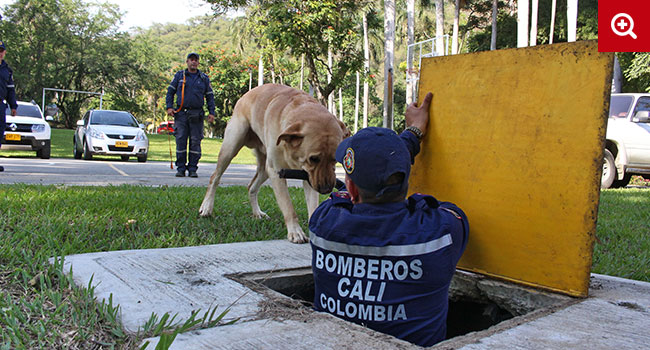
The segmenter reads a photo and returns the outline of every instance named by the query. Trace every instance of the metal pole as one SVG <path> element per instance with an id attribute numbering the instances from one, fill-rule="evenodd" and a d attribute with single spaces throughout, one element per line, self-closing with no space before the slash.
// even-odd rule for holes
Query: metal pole
<path id="1" fill-rule="evenodd" d="M 42 99 L 42 112 L 45 116 L 45 110 L 44 106 L 45 102 L 45 88 L 43 88 Z"/>

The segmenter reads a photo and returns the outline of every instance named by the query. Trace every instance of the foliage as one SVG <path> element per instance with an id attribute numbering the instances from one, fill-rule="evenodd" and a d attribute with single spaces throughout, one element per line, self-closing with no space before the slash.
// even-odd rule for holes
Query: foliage
<path id="1" fill-rule="evenodd" d="M 643 52 L 633 52 L 631 53 L 618 53 L 617 56 L 618 56 L 623 74 L 626 81 L 623 85 L 623 92 L 650 92 L 650 54 Z"/>
<path id="2" fill-rule="evenodd" d="M 360 36 L 356 30 L 361 18 L 357 16 L 369 1 L 337 0 L 320 1 L 316 0 L 301 1 L 297 0 L 283 1 L 274 0 L 270 1 L 257 1 L 248 3 L 248 24 L 252 27 L 251 32 L 256 34 L 261 40 L 261 44 L 277 53 L 289 52 L 296 59 L 305 56 L 305 63 L 309 70 L 308 80 L 315 90 L 317 98 L 324 104 L 330 94 L 337 89 L 340 83 L 348 73 L 361 70 L 363 59 L 361 51 L 358 46 Z M 327 56 L 330 49 L 335 59 L 331 68 L 332 80 L 328 83 L 321 69 L 327 69 Z M 205 0 L 218 8 L 225 8 L 232 5 L 232 1 L 214 0 Z"/>
<path id="3" fill-rule="evenodd" d="M 211 83 L 214 93 L 215 105 L 215 122 L 212 126 L 215 135 L 222 137 L 227 122 L 232 114 L 235 104 L 239 98 L 249 90 L 249 83 L 253 75 L 256 75 L 257 69 L 257 60 L 251 57 L 243 57 L 234 52 L 229 52 L 220 48 L 219 43 L 204 47 L 198 52 L 201 56 L 201 65 L 204 72 L 210 77 Z"/>
<path id="4" fill-rule="evenodd" d="M 72 90 L 98 92 L 106 90 L 113 99 L 112 103 L 115 107 L 138 112 L 139 106 L 132 102 L 140 88 L 146 88 L 147 82 L 155 82 L 159 80 L 154 71 L 160 64 L 159 60 L 151 65 L 151 58 L 157 58 L 153 47 L 144 40 L 135 40 L 126 33 L 117 32 L 122 15 L 115 4 L 103 3 L 89 3 L 78 0 L 18 0 L 4 8 L 5 21 L 0 24 L 0 33 L 9 46 L 9 62 L 14 69 L 18 98 L 25 100 L 40 100 L 43 87 Z M 70 128 L 79 119 L 81 108 L 96 96 L 76 93 L 58 92 L 56 102 L 64 117 L 63 123 Z"/>
<path id="5" fill-rule="evenodd" d="M 461 32 L 469 33 L 467 48 L 468 52 L 490 50 L 491 30 L 491 0 L 473 0 L 466 3 L 469 14 L 466 25 L 461 26 Z M 499 11 L 497 23 L 497 49 L 517 47 L 517 32 L 516 11 L 512 11 L 505 1 L 499 1 Z M 597 13 L 598 5 L 597 0 L 581 0 L 577 26 L 578 30 L 577 35 L 578 40 L 588 40 L 597 38 L 598 30 L 597 21 L 598 23 Z M 539 0 L 538 19 L 537 44 L 549 44 L 552 0 Z M 566 2 L 557 1 L 554 33 L 554 42 L 567 42 L 567 9 Z"/>

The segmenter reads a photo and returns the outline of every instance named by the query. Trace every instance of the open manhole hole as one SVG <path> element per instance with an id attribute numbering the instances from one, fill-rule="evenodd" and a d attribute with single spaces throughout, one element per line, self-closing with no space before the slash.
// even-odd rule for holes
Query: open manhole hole
<path id="1" fill-rule="evenodd" d="M 571 300 L 571 298 L 555 294 L 535 290 L 508 283 L 492 280 L 476 274 L 459 271 L 455 274 L 449 293 L 449 308 L 447 322 L 447 339 L 490 328 L 504 321 Z M 247 274 L 238 277 L 266 287 L 278 293 L 298 301 L 306 307 L 312 308 L 315 290 L 312 272 L 310 268 L 297 269 Z"/>

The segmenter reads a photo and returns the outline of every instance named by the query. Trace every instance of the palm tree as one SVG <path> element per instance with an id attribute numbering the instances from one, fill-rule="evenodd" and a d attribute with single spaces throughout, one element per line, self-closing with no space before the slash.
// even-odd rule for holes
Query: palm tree
<path id="1" fill-rule="evenodd" d="M 517 0 L 517 24 L 518 22 L 517 31 L 517 47 L 524 47 L 528 46 L 529 32 L 528 33 L 529 5 L 529 0 Z"/>
<path id="2" fill-rule="evenodd" d="M 406 92 L 406 103 L 408 104 L 413 101 L 413 80 L 414 76 L 413 67 L 413 59 L 414 55 L 413 50 L 414 49 L 409 46 L 414 44 L 414 24 L 415 0 L 406 0 L 407 8 L 407 44 L 409 47 L 407 50 L 407 73 Z"/>
<path id="3" fill-rule="evenodd" d="M 395 27 L 395 21 L 396 17 L 395 12 L 395 0 L 384 0 L 385 12 L 385 18 L 384 22 L 385 26 L 385 49 L 384 72 L 384 100 L 383 127 L 392 129 L 393 105 L 392 101 L 393 91 L 392 77 L 394 62 L 394 49 Z"/>
<path id="4" fill-rule="evenodd" d="M 536 46 L 537 42 L 537 32 L 538 10 L 538 0 L 532 0 L 532 7 L 530 31 L 530 46 Z"/>
<path id="5" fill-rule="evenodd" d="M 444 4 L 443 0 L 435 0 L 436 20 L 436 50 L 439 55 L 444 55 L 445 51 L 445 44 L 442 38 L 444 34 Z"/>
<path id="6" fill-rule="evenodd" d="M 454 23 L 453 21 L 452 43 L 452 54 L 457 54 L 458 52 L 458 46 L 459 24 L 460 4 L 460 0 L 455 0 Z"/>
<path id="7" fill-rule="evenodd" d="M 572 42 L 576 41 L 577 35 L 577 27 L 578 5 L 578 0 L 567 0 L 567 26 L 568 30 L 567 41 Z"/>
<path id="8" fill-rule="evenodd" d="M 369 99 L 369 86 L 367 78 L 369 74 L 370 60 L 370 52 L 369 47 L 368 32 L 367 13 L 364 13 L 363 18 L 363 25 L 364 47 L 364 75 L 366 79 L 364 79 L 364 86 L 363 109 L 363 128 L 367 127 L 368 123 Z"/>
<path id="9" fill-rule="evenodd" d="M 493 0 L 492 13 L 492 23 L 491 44 L 491 50 L 496 50 L 497 33 L 497 29 L 498 7 L 498 0 Z"/>
<path id="10" fill-rule="evenodd" d="M 554 32 L 555 23 L 556 11 L 556 1 L 558 0 L 552 0 L 551 15 L 550 29 L 549 36 L 549 44 L 553 44 Z"/>

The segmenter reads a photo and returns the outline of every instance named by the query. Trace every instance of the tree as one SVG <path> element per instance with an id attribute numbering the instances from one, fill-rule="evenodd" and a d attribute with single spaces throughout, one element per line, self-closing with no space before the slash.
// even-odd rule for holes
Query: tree
<path id="1" fill-rule="evenodd" d="M 395 26 L 395 21 L 396 17 L 395 12 L 395 2 L 390 0 L 384 0 L 385 11 L 384 15 L 385 35 L 385 48 L 384 71 L 384 102 L 383 127 L 392 129 L 393 125 L 393 96 L 394 52 Z"/>
<path id="2" fill-rule="evenodd" d="M 436 22 L 436 50 L 440 56 L 445 54 L 445 42 L 442 38 L 444 34 L 444 4 L 443 0 L 435 0 Z"/>
<path id="3" fill-rule="evenodd" d="M 202 69 L 210 78 L 214 94 L 215 106 L 215 122 L 211 126 L 213 135 L 214 134 L 222 137 L 226 124 L 232 115 L 232 112 L 238 99 L 248 91 L 249 79 L 249 72 L 255 68 L 257 63 L 257 59 L 251 56 L 245 57 L 240 55 L 233 51 L 227 51 L 220 48 L 218 44 L 202 47 L 198 52 L 201 56 L 201 61 Z"/>
<path id="4" fill-rule="evenodd" d="M 497 38 L 497 31 L 498 9 L 498 0 L 493 0 L 492 11 L 492 26 L 491 41 L 490 50 L 496 50 Z"/>
<path id="5" fill-rule="evenodd" d="M 517 3 L 517 47 L 524 47 L 528 46 L 529 38 L 529 0 L 518 0 Z"/>
<path id="6" fill-rule="evenodd" d="M 134 42 L 128 34 L 118 32 L 121 15 L 116 5 L 108 4 L 91 4 L 78 0 L 19 0 L 6 7 L 4 13 L 5 19 L 0 25 L 0 31 L 4 40 L 12 45 L 11 65 L 14 69 L 18 98 L 26 100 L 40 100 L 43 87 L 98 92 L 104 89 L 121 100 L 115 102 L 119 105 L 135 98 L 137 88 L 147 80 L 157 81 L 150 74 L 148 62 L 144 62 L 145 58 L 135 59 L 137 55 L 130 53 L 138 49 L 146 51 L 146 47 Z M 66 127 L 73 127 L 80 116 L 80 111 L 83 106 L 96 97 L 84 94 L 58 93 L 57 103 L 64 118 L 63 122 Z"/>
<path id="7" fill-rule="evenodd" d="M 306 65 L 309 71 L 307 79 L 314 88 L 318 100 L 325 105 L 328 97 L 338 86 L 348 72 L 355 72 L 361 68 L 363 60 L 361 53 L 357 46 L 358 34 L 355 29 L 356 15 L 370 1 L 338 0 L 308 0 L 304 1 L 294 0 L 271 0 L 258 3 L 250 1 L 205 0 L 219 10 L 230 9 L 234 6 L 256 8 L 250 20 L 258 23 L 260 35 L 268 41 L 274 52 L 289 52 L 296 60 L 304 55 Z M 336 61 L 331 69 L 332 79 L 330 83 L 326 82 L 327 67 L 326 58 L 330 48 Z"/>

